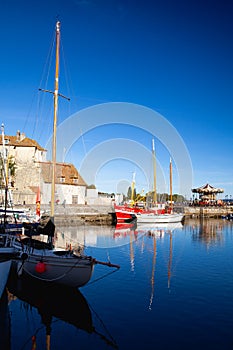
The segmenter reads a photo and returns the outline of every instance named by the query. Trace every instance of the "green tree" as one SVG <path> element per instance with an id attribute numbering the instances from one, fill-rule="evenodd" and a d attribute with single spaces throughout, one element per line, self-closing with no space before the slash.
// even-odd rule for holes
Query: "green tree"
<path id="1" fill-rule="evenodd" d="M 93 184 L 89 185 L 88 184 L 87 189 L 96 189 L 96 186 Z"/>
<path id="2" fill-rule="evenodd" d="M 5 169 L 3 159 L 1 154 L 0 163 L 0 184 L 1 188 L 4 188 L 6 184 L 5 183 L 5 177 L 8 176 L 8 181 L 10 176 L 11 183 L 10 184 L 12 187 L 14 184 L 16 169 L 16 164 L 13 156 L 9 156 L 7 160 L 7 169 Z"/>

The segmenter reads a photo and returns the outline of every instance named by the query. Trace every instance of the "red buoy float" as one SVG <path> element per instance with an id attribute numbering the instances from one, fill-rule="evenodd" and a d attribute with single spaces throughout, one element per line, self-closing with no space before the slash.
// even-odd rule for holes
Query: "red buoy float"
<path id="1" fill-rule="evenodd" d="M 36 272 L 39 273 L 44 273 L 46 270 L 46 264 L 43 262 L 38 262 L 35 267 Z"/>

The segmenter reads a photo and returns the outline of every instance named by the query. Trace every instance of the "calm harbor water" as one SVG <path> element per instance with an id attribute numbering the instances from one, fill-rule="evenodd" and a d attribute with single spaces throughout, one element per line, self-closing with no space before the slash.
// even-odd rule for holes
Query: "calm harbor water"
<path id="1" fill-rule="evenodd" d="M 182 227 L 140 227 L 118 230 L 112 227 L 91 226 L 63 228 L 58 234 L 57 243 L 60 247 L 71 243 L 74 248 L 78 241 L 86 244 L 85 252 L 103 261 L 109 261 L 121 265 L 119 270 L 96 264 L 91 281 L 79 291 L 55 286 L 48 288 L 26 280 L 16 285 L 15 280 L 9 280 L 7 293 L 1 304 L 1 334 L 0 349 L 10 349 L 15 350 L 32 349 L 35 344 L 37 349 L 46 349 L 46 332 L 50 343 L 50 349 L 128 349 L 213 349 L 233 349 L 233 222 L 218 219 L 188 219 Z"/>

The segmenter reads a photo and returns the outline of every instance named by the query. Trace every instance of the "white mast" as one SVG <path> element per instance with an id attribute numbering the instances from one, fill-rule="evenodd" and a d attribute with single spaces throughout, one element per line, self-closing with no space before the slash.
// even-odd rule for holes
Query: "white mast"
<path id="1" fill-rule="evenodd" d="M 170 207 L 172 213 L 173 207 L 173 196 L 172 192 L 173 194 L 172 183 L 172 160 L 170 157 L 170 168 L 169 166 L 170 170 Z"/>
<path id="2" fill-rule="evenodd" d="M 157 203 L 157 199 L 156 184 L 156 163 L 155 148 L 154 139 L 152 139 L 152 150 L 153 164 L 153 168 L 154 184 L 154 190 L 153 188 L 154 192 L 153 199 L 155 205 Z"/>

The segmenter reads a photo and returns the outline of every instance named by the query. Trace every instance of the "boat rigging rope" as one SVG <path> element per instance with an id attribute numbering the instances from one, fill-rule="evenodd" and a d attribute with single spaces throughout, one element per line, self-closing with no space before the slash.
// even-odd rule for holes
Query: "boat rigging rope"
<path id="1" fill-rule="evenodd" d="M 99 321 L 107 334 L 111 340 L 111 341 L 107 339 L 104 335 L 96 331 L 96 329 L 94 329 L 94 333 L 96 333 L 98 335 L 107 342 L 107 343 L 115 348 L 118 348 L 117 344 L 115 340 L 110 333 L 105 325 L 103 321 L 97 313 L 90 304 L 88 301 L 88 303 L 89 307 L 93 313 Z"/>
<path id="2" fill-rule="evenodd" d="M 45 128 L 50 131 L 52 126 L 50 118 L 44 118 L 44 116 L 49 112 L 44 112 L 45 100 L 45 94 L 38 93 L 38 99 L 37 103 L 38 105 L 36 114 L 36 118 L 32 135 L 33 136 L 36 131 L 38 124 L 42 127 L 40 133 L 39 131 L 39 135 L 38 140 L 40 140 L 42 135 L 44 132 Z M 55 33 L 53 33 L 49 50 L 43 70 L 42 76 L 39 84 L 39 88 L 44 87 L 42 88 L 47 89 L 48 85 L 51 68 L 52 66 L 53 54 L 55 46 L 55 42 L 56 38 Z M 48 127 L 48 120 L 50 121 Z M 42 125 L 46 123 L 46 126 Z M 43 121 L 43 122 L 41 125 L 41 121 Z M 50 114 L 51 110 L 49 113 Z"/>
<path id="3" fill-rule="evenodd" d="M 106 277 L 114 273 L 119 270 L 119 268 L 115 268 L 117 269 L 110 271 L 110 272 L 105 274 L 100 277 L 99 277 L 88 283 L 86 287 L 87 287 L 92 284 L 96 283 L 97 281 L 101 280 Z"/>

